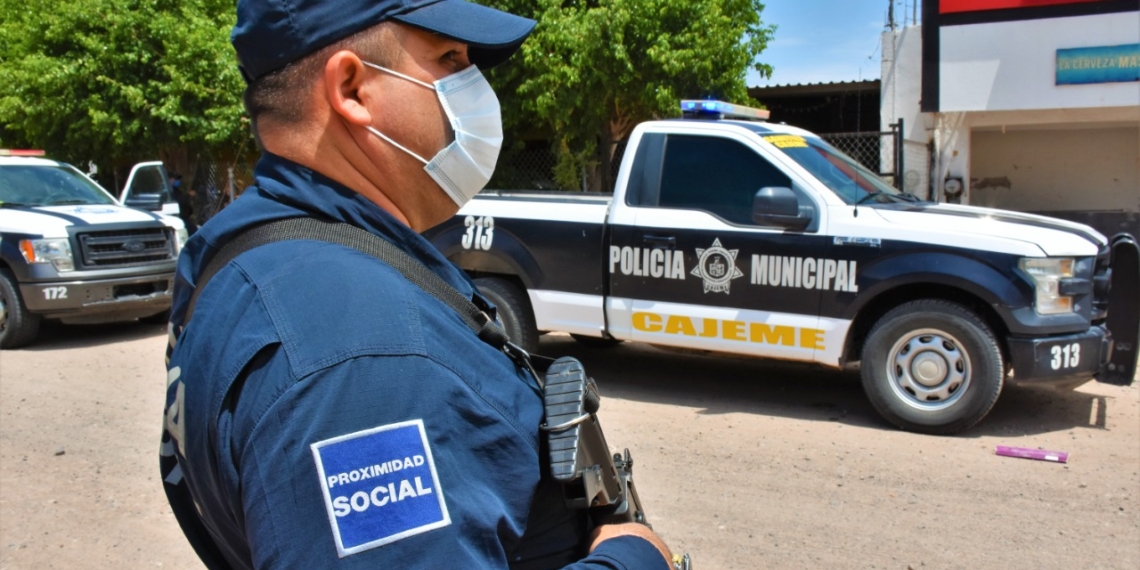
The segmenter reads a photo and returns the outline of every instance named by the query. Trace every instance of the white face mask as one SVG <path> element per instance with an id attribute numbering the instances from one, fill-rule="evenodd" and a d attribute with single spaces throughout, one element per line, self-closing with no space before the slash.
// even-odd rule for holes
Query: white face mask
<path id="1" fill-rule="evenodd" d="M 375 64 L 363 62 L 367 66 L 396 76 L 435 91 L 454 131 L 455 140 L 440 151 L 429 161 L 404 147 L 371 126 L 366 127 L 370 132 L 424 163 L 425 170 L 459 207 L 463 206 L 487 184 L 494 170 L 503 140 L 499 102 L 492 88 L 476 66 L 472 65 L 464 70 L 435 81 L 433 85 Z"/>

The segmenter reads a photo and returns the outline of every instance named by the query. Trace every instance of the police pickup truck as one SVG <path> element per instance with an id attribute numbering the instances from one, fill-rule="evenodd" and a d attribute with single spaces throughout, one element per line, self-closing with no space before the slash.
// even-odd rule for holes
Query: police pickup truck
<path id="1" fill-rule="evenodd" d="M 35 339 L 42 319 L 58 319 L 65 323 L 99 323 L 139 318 L 148 322 L 165 322 L 172 299 L 172 287 L 177 255 L 188 237 L 183 222 L 178 218 L 123 206 L 98 184 L 70 165 L 42 158 L 43 151 L 0 151 L 0 350 L 25 346 Z M 162 163 L 146 163 L 133 169 L 126 186 L 136 198 L 159 209 L 170 192 Z"/>
<path id="2" fill-rule="evenodd" d="M 452 219 L 424 234 L 451 260 L 470 274 L 493 304 L 510 336 L 526 350 L 534 350 L 541 332 L 560 331 L 594 344 L 634 341 L 691 349 L 816 363 L 837 368 L 859 360 L 864 390 L 877 411 L 897 426 L 918 432 L 955 433 L 974 425 L 990 411 L 1007 380 L 1074 387 L 1091 379 L 1120 384 L 1131 384 L 1137 363 L 1139 273 L 1137 242 L 1126 234 L 1111 241 L 1085 225 L 1013 212 L 928 202 L 898 191 L 809 131 L 763 121 L 767 112 L 718 102 L 684 101 L 682 119 L 647 122 L 634 128 L 611 195 L 484 191 Z"/>

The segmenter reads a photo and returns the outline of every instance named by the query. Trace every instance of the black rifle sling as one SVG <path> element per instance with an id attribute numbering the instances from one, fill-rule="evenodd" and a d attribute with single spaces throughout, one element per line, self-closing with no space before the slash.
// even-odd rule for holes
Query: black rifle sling
<path id="1" fill-rule="evenodd" d="M 415 259 L 389 242 L 367 231 L 345 223 L 331 222 L 306 217 L 284 219 L 255 226 L 243 232 L 221 249 L 210 261 L 198 280 L 183 323 L 189 323 L 198 298 L 208 281 L 227 264 L 241 254 L 256 247 L 280 241 L 295 240 L 317 240 L 349 247 L 379 259 L 400 272 L 404 277 L 454 310 L 480 339 L 497 349 L 506 351 L 515 359 L 520 349 L 509 344 L 509 339 L 504 330 L 488 316 L 489 307 L 481 308 Z"/>

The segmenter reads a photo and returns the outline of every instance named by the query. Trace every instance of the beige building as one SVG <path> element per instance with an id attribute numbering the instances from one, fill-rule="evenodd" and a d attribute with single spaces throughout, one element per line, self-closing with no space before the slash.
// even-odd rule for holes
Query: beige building
<path id="1" fill-rule="evenodd" d="M 885 32 L 883 40 L 881 119 L 883 126 L 904 118 L 906 140 L 928 144 L 932 157 L 927 195 L 939 200 L 1047 214 L 1088 223 L 1109 236 L 1124 230 L 1140 237 L 1140 3 L 1133 0 L 925 0 L 922 25 Z"/>

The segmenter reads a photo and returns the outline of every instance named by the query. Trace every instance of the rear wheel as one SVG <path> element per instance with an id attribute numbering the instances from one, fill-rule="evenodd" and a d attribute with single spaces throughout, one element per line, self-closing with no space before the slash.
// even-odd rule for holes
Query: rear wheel
<path id="1" fill-rule="evenodd" d="M 38 332 L 41 320 L 40 316 L 28 312 L 22 300 L 14 275 L 8 269 L 0 269 L 0 349 L 18 348 L 33 342 Z"/>
<path id="2" fill-rule="evenodd" d="M 512 343 L 518 345 L 530 354 L 537 350 L 539 336 L 530 302 L 523 290 L 510 281 L 501 278 L 485 277 L 473 280 L 481 292 L 497 309 L 498 317 Z"/>
<path id="3" fill-rule="evenodd" d="M 906 303 L 887 313 L 874 325 L 863 347 L 861 371 L 864 390 L 876 410 L 890 422 L 906 430 L 936 434 L 949 434 L 963 431 L 980 421 L 991 410 L 1003 387 L 1004 365 L 995 335 L 981 318 L 963 306 L 946 301 L 929 299 Z"/>

